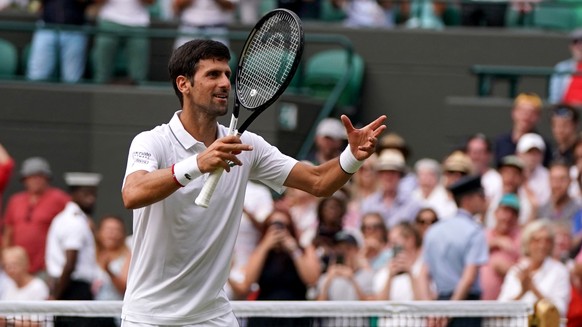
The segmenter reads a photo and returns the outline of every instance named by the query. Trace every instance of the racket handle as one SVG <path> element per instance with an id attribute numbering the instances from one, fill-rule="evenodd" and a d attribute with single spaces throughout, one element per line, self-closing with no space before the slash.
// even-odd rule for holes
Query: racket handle
<path id="1" fill-rule="evenodd" d="M 202 190 L 198 196 L 195 200 L 195 204 L 201 207 L 207 208 L 209 205 L 212 196 L 220 179 L 224 169 L 221 168 L 216 170 L 210 174 L 208 179 L 203 186 Z"/>

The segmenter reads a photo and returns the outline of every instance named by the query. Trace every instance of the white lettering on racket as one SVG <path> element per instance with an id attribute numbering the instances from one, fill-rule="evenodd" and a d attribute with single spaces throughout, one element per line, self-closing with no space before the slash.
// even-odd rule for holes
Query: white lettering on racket
<path id="1" fill-rule="evenodd" d="M 250 92 L 250 96 L 252 97 L 256 96 L 258 92 L 257 91 L 256 89 L 252 89 Z"/>

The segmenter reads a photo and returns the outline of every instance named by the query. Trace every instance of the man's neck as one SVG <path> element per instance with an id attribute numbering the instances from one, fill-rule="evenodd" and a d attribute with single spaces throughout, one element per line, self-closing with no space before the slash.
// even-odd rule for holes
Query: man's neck
<path id="1" fill-rule="evenodd" d="M 192 114 L 192 110 L 184 110 L 179 114 L 179 118 L 185 130 L 197 140 L 204 143 L 208 148 L 218 137 L 218 128 L 217 124 L 216 117 L 210 117 L 206 115 L 196 115 Z"/>

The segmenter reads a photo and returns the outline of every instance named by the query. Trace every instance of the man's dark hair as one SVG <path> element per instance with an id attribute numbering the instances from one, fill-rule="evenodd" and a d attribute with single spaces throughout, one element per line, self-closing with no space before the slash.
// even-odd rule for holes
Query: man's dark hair
<path id="1" fill-rule="evenodd" d="M 485 134 L 481 133 L 477 133 L 468 137 L 464 144 L 462 148 L 462 151 L 466 153 L 468 152 L 469 143 L 474 140 L 476 139 L 481 140 L 485 143 L 486 147 L 486 151 L 490 153 L 492 152 L 492 146 L 491 142 L 487 136 Z"/>
<path id="2" fill-rule="evenodd" d="M 566 118 L 577 124 L 579 121 L 579 114 L 577 108 L 571 105 L 563 103 L 554 106 L 551 110 L 552 117 L 553 116 L 565 118 Z"/>
<path id="3" fill-rule="evenodd" d="M 168 69 L 172 85 L 181 105 L 183 105 L 183 96 L 176 84 L 176 78 L 181 75 L 186 77 L 193 84 L 193 78 L 200 60 L 210 59 L 227 60 L 227 62 L 231 58 L 229 49 L 222 43 L 211 40 L 204 40 L 196 39 L 188 42 L 176 49 L 173 53 L 168 64 Z"/>

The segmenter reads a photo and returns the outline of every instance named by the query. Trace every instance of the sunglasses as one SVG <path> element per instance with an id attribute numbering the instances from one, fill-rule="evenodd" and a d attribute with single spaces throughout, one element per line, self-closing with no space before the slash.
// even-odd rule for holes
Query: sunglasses
<path id="1" fill-rule="evenodd" d="M 570 108 L 563 107 L 559 107 L 553 111 L 553 115 L 559 117 L 570 119 L 573 119 L 574 115 L 574 114 Z"/>
<path id="2" fill-rule="evenodd" d="M 416 223 L 422 225 L 431 225 L 437 222 L 437 220 L 435 219 L 424 219 L 420 218 L 422 219 L 416 219 Z"/>
<path id="3" fill-rule="evenodd" d="M 572 39 L 571 42 L 573 44 L 578 44 L 582 43 L 582 38 L 575 38 L 577 39 Z"/>

